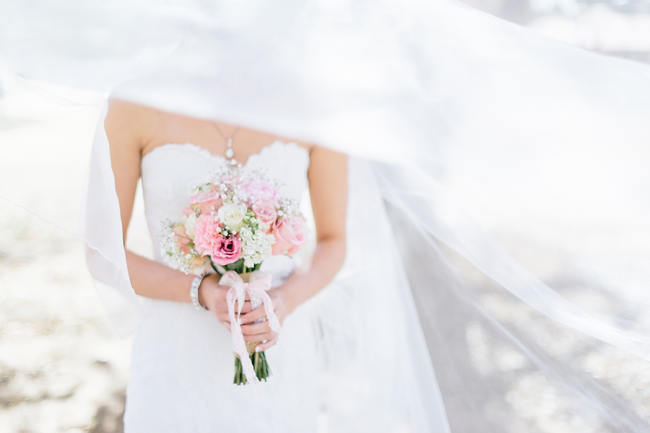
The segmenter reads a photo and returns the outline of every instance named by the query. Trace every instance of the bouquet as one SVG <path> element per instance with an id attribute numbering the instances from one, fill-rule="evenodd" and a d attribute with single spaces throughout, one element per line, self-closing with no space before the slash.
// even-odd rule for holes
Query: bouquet
<path id="1" fill-rule="evenodd" d="M 305 220 L 294 201 L 280 195 L 277 183 L 269 180 L 262 172 L 247 170 L 243 167 L 228 167 L 216 173 L 206 182 L 194 187 L 188 203 L 178 221 L 165 221 L 162 243 L 162 252 L 167 264 L 186 273 L 203 274 L 214 271 L 220 275 L 220 284 L 228 286 L 227 299 L 235 357 L 234 383 L 239 385 L 266 379 L 271 375 L 265 353 L 253 350 L 258 342 L 245 342 L 241 331 L 240 314 L 246 295 L 250 298 L 252 309 L 263 304 L 271 329 L 279 333 L 280 325 L 273 311 L 271 300 L 266 292 L 271 286 L 271 276 L 259 271 L 264 260 L 273 255 L 294 254 L 305 242 L 306 231 Z"/>

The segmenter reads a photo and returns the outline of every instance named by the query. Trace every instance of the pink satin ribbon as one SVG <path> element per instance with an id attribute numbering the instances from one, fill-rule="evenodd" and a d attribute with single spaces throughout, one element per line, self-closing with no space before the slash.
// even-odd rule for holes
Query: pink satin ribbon
<path id="1" fill-rule="evenodd" d="M 243 280 L 240 275 L 233 271 L 226 271 L 220 279 L 219 284 L 230 287 L 227 293 L 227 303 L 231 326 L 231 333 L 233 350 L 240 358 L 242 365 L 243 371 L 249 384 L 259 383 L 249 356 L 241 328 L 240 317 L 241 312 L 247 293 L 251 301 L 251 307 L 255 308 L 261 304 L 263 304 L 269 325 L 272 330 L 279 333 L 282 328 L 277 317 L 274 312 L 272 302 L 267 292 L 271 287 L 271 275 L 267 273 L 257 271 L 250 273 L 248 283 Z M 235 303 L 237 300 L 237 309 L 235 309 Z"/>

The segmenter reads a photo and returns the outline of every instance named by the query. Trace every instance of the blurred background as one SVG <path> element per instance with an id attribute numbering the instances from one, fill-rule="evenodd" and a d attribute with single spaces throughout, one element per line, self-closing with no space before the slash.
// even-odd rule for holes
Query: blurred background
<path id="1" fill-rule="evenodd" d="M 622 57 L 645 62 L 650 62 L 650 1 L 646 0 L 462 0 L 467 4 L 492 14 L 533 29 L 540 33 L 584 48 Z"/>
<path id="2" fill-rule="evenodd" d="M 0 200 L 0 308 L 0 432 L 33 433 L 66 432 L 117 433 L 122 432 L 121 417 L 124 405 L 124 391 L 128 374 L 129 340 L 122 340 L 113 335 L 105 319 L 86 272 L 81 247 L 67 232 L 52 230 L 51 226 L 10 203 Z M 650 62 L 650 0 L 464 0 L 467 4 L 567 43 L 640 62 Z M 2 79 L 0 70 L 0 147 L 14 145 L 19 137 L 28 137 L 37 144 L 43 170 L 50 170 L 52 183 L 61 191 L 73 191 L 72 197 L 79 197 L 84 186 L 66 184 L 65 170 L 80 164 L 69 164 L 72 159 L 87 158 L 87 155 L 67 155 L 62 144 L 70 140 L 89 140 L 97 113 L 82 106 L 57 118 L 57 104 L 37 99 L 38 88 Z M 528 401 L 530 417 L 536 424 L 536 431 L 549 433 L 576 432 L 570 423 L 562 422 L 559 408 L 556 422 L 548 422 L 555 414 L 537 410 L 535 401 Z M 650 407 L 650 371 L 634 385 L 619 382 L 618 387 L 634 400 L 640 411 Z M 20 192 L 39 205 L 56 206 L 56 201 L 48 202 L 37 185 L 17 185 Z M 599 368 L 629 365 L 614 352 L 604 351 L 597 360 Z M 6 180 L 16 165 L 8 155 L 0 160 L 0 168 Z M 130 239 L 130 246 L 140 252 L 151 248 L 146 239 Z M 141 202 L 134 211 L 134 225 L 143 225 Z M 539 271 L 552 274 L 558 262 L 552 260 Z M 586 427 L 583 431 L 596 432 L 597 428 Z M 60 218 L 77 218 L 63 214 Z"/>

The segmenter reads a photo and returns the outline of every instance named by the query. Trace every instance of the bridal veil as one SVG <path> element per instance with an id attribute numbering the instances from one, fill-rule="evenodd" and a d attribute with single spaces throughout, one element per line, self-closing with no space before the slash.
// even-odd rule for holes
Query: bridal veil
<path id="1" fill-rule="evenodd" d="M 0 31 L 0 62 L 22 82 L 31 82 L 37 96 L 60 101 L 61 113 L 87 103 L 97 104 L 98 121 L 91 149 L 71 156 L 78 169 L 69 171 L 73 185 L 87 185 L 85 227 L 78 235 L 88 248 L 88 262 L 103 300 L 120 333 L 126 334 L 137 324 L 138 300 L 128 280 L 118 205 L 103 122 L 107 95 L 187 115 L 229 122 L 327 146 L 350 154 L 349 248 L 345 265 L 334 282 L 309 305 L 320 325 L 325 407 L 340 424 L 332 431 L 350 431 L 346 424 L 362 423 L 368 431 L 461 432 L 647 432 L 650 416 L 642 389 L 650 361 L 650 316 L 648 310 L 650 239 L 650 67 L 602 56 L 542 38 L 514 25 L 450 1 L 356 1 L 202 2 L 110 1 L 68 1 L 55 7 L 7 0 L 0 7 L 5 22 Z M 48 191 L 46 170 L 30 144 L 16 150 L 4 142 L 0 153 L 25 166 L 0 185 L 0 196 L 62 227 L 58 212 L 77 203 Z M 55 211 L 23 198 L 16 184 L 42 181 L 44 193 L 60 201 Z M 87 89 L 88 96 L 72 102 L 41 82 Z"/>

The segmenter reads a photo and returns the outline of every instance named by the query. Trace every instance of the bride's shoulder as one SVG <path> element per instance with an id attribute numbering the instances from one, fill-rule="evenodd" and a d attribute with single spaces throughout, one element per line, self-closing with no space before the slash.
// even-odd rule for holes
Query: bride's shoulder
<path id="1" fill-rule="evenodd" d="M 305 143 L 304 146 L 308 149 L 310 156 L 320 158 L 332 158 L 341 157 L 346 155 L 345 153 L 332 147 L 318 144 L 314 143 Z"/>
<path id="2" fill-rule="evenodd" d="M 113 97 L 108 100 L 108 108 L 107 117 L 111 116 L 114 118 L 119 118 L 125 120 L 131 119 L 140 121 L 148 118 L 153 119 L 160 116 L 160 110 L 156 109 L 156 108 L 140 104 L 126 100 Z"/>
<path id="3" fill-rule="evenodd" d="M 149 137 L 150 133 L 155 129 L 155 125 L 160 117 L 160 111 L 154 108 L 118 98 L 110 98 L 108 101 L 108 110 L 104 122 L 104 127 L 109 138 L 114 137 L 124 142 L 128 142 L 139 145 Z"/>

